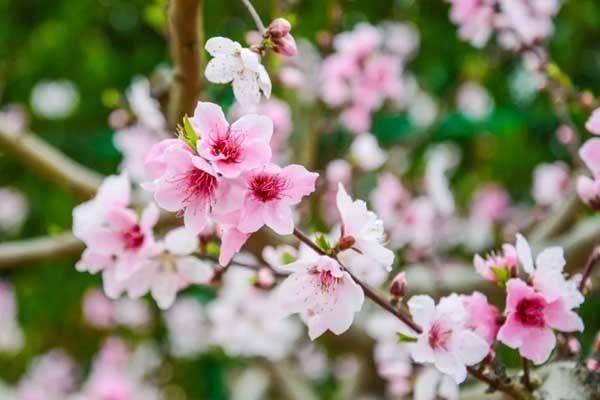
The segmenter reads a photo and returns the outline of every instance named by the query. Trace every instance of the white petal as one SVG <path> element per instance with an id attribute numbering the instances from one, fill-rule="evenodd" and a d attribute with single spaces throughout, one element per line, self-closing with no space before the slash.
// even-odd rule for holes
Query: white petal
<path id="1" fill-rule="evenodd" d="M 240 63 L 239 59 L 233 56 L 219 56 L 212 59 L 207 65 L 205 71 L 205 76 L 208 81 L 215 83 L 222 83 L 222 84 L 231 82 L 234 78 L 235 74 L 240 70 Z"/>
<path id="2" fill-rule="evenodd" d="M 238 52 L 240 52 L 242 48 L 239 43 L 227 38 L 221 37 L 213 37 L 208 40 L 205 45 L 205 49 L 213 56 L 222 55 L 233 55 Z"/>
<path id="3" fill-rule="evenodd" d="M 256 75 L 253 71 L 245 71 L 237 74 L 233 81 L 233 88 L 234 94 L 238 102 L 243 106 L 251 106 L 260 103 L 260 90 Z"/>
<path id="4" fill-rule="evenodd" d="M 190 232 L 184 227 L 179 227 L 168 232 L 164 239 L 166 249 L 173 254 L 182 255 L 190 254 L 197 250 L 199 246 L 199 241 L 198 236 Z"/>
<path id="5" fill-rule="evenodd" d="M 182 277 L 190 283 L 201 284 L 205 284 L 209 282 L 213 275 L 213 270 L 209 264 L 194 257 L 180 257 L 177 262 L 177 270 Z"/>
<path id="6" fill-rule="evenodd" d="M 520 234 L 516 234 L 516 247 L 518 258 L 522 265 L 525 272 L 526 272 L 530 275 L 533 275 L 534 271 L 533 259 L 531 249 L 529 244 L 525 238 Z"/>
<path id="7" fill-rule="evenodd" d="M 426 295 L 418 295 L 410 298 L 408 302 L 408 306 L 411 314 L 414 320 L 417 324 L 423 328 L 426 328 L 433 319 L 436 312 L 434 300 L 430 296 Z"/>
<path id="8" fill-rule="evenodd" d="M 536 258 L 536 269 L 550 269 L 562 272 L 564 266 L 566 262 L 564 256 L 563 247 L 551 247 L 543 250 Z"/>
<path id="9" fill-rule="evenodd" d="M 178 289 L 178 278 L 176 274 L 172 273 L 163 273 L 156 277 L 153 283 L 151 290 L 152 297 L 156 300 L 158 306 L 162 309 L 167 309 L 174 303 Z"/>

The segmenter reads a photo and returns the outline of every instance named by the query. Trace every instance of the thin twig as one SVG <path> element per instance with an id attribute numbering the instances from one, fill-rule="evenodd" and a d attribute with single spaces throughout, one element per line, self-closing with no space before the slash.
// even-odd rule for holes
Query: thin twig
<path id="1" fill-rule="evenodd" d="M 527 359 L 521 356 L 522 360 L 523 371 L 522 382 L 523 384 L 528 391 L 533 391 L 534 389 L 531 383 L 530 376 L 529 367 L 529 363 Z"/>
<path id="2" fill-rule="evenodd" d="M 201 88 L 200 72 L 201 56 L 199 49 L 199 42 L 200 36 L 199 29 L 202 16 L 203 0 L 171 0 L 168 7 L 170 44 L 174 67 L 173 83 L 170 90 L 167 117 L 170 129 L 174 129 L 186 114 L 191 115 L 194 110 Z"/>
<path id="3" fill-rule="evenodd" d="M 90 198 L 94 196 L 102 179 L 101 175 L 69 158 L 58 150 L 35 135 L 30 133 L 21 133 L 15 134 L 0 130 L 0 151 L 13 157 L 47 179 L 73 192 L 81 198 Z"/>
<path id="4" fill-rule="evenodd" d="M 582 274 L 582 278 L 579 287 L 579 289 L 582 293 L 586 290 L 587 282 L 592 273 L 593 269 L 600 259 L 600 246 L 596 246 L 592 251 L 586 263 Z"/>
<path id="5" fill-rule="evenodd" d="M 261 35 L 265 35 L 264 34 L 266 30 L 265 26 L 260 17 L 258 13 L 252 4 L 250 0 L 241 0 L 241 1 L 247 9 L 254 22 L 257 27 L 258 30 Z"/>

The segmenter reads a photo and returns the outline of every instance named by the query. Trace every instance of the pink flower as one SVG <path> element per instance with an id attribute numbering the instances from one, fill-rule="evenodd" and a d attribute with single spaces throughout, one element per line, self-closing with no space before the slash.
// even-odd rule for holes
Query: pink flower
<path id="1" fill-rule="evenodd" d="M 219 256 L 219 264 L 223 266 L 227 265 L 231 260 L 241 249 L 250 236 L 250 234 L 241 232 L 238 228 L 240 217 L 240 211 L 235 211 L 224 216 L 219 217 L 219 224 L 217 230 L 221 239 L 221 244 Z"/>
<path id="2" fill-rule="evenodd" d="M 510 201 L 510 196 L 501 186 L 494 184 L 488 184 L 476 192 L 472 204 L 472 211 L 474 216 L 494 221 L 501 219 L 506 215 Z"/>
<path id="3" fill-rule="evenodd" d="M 500 283 L 501 285 L 505 284 L 508 279 L 517 275 L 518 269 L 518 258 L 516 250 L 514 246 L 510 244 L 503 244 L 501 253 L 490 253 L 484 260 L 479 254 L 475 255 L 473 262 L 477 272 L 487 280 Z M 499 277 L 503 279 L 499 281 Z"/>
<path id="4" fill-rule="evenodd" d="M 292 233 L 294 224 L 291 206 L 298 204 L 304 196 L 310 195 L 315 189 L 315 184 L 318 174 L 309 172 L 303 167 L 299 165 L 292 165 L 282 168 L 274 164 L 268 164 L 263 167 L 251 171 L 245 174 L 243 181 L 245 185 L 245 191 L 238 228 L 243 233 L 252 233 L 258 231 L 263 225 L 267 225 L 276 232 L 283 235 Z"/>
<path id="5" fill-rule="evenodd" d="M 158 306 L 162 309 L 167 309 L 173 304 L 176 298 L 177 292 L 191 284 L 207 284 L 213 276 L 212 268 L 204 261 L 197 258 L 191 254 L 199 248 L 199 242 L 197 236 L 182 227 L 169 231 L 164 240 L 164 251 L 155 258 L 147 260 L 141 268 L 125 282 L 107 280 L 105 275 L 105 288 L 109 288 L 107 292 L 110 298 L 120 295 L 120 291 L 127 291 L 130 297 L 137 298 L 149 292 L 156 301 Z"/>
<path id="6" fill-rule="evenodd" d="M 354 133 L 358 133 L 368 131 L 371 126 L 371 112 L 366 108 L 359 105 L 355 105 L 345 109 L 340 115 L 340 119 L 343 125 L 349 130 Z"/>
<path id="7" fill-rule="evenodd" d="M 168 150 L 175 147 L 185 151 L 192 152 L 192 149 L 179 139 L 172 138 L 170 139 L 165 139 L 153 145 L 147 153 L 144 160 L 144 166 L 151 178 L 154 179 L 160 178 L 165 172 L 167 168 L 165 160 L 165 156 Z M 149 186 L 147 184 L 142 186 Z"/>
<path id="8" fill-rule="evenodd" d="M 491 35 L 493 26 L 493 17 L 494 13 L 493 6 L 493 1 L 483 0 L 450 0 L 452 5 L 450 13 L 450 19 L 460 26 L 459 35 L 462 39 L 469 41 L 474 47 L 483 47 Z"/>
<path id="9" fill-rule="evenodd" d="M 532 287 L 517 279 L 511 279 L 507 285 L 508 292 L 506 309 L 507 319 L 498 334 L 498 339 L 512 348 L 518 348 L 521 355 L 539 364 L 546 361 L 555 346 L 556 341 L 552 328 L 564 332 L 583 331 L 583 323 L 580 318 L 572 309 L 578 307 L 584 300 L 574 280 L 566 280 L 563 274 L 565 262 L 562 248 L 554 247 L 543 250 L 537 257 L 534 264 L 531 250 L 528 243 L 521 235 L 517 235 L 517 252 L 523 268 L 531 277 Z"/>
<path id="10" fill-rule="evenodd" d="M 416 363 L 433 363 L 439 371 L 452 377 L 456 383 L 461 383 L 466 379 L 467 373 L 466 366 L 474 365 L 482 361 L 488 354 L 490 346 L 484 339 L 472 331 L 466 326 L 469 316 L 460 297 L 456 295 L 442 298 L 437 306 L 431 297 L 424 295 L 411 297 L 408 303 L 409 308 L 415 322 L 424 330 L 418 335 L 416 343 L 411 343 L 411 355 Z"/>
<path id="11" fill-rule="evenodd" d="M 409 195 L 404 187 L 398 178 L 389 172 L 385 172 L 379 176 L 377 186 L 371 195 L 371 202 L 376 213 L 380 215 L 386 226 L 390 227 L 394 226 L 402 205 L 409 199 Z"/>
<path id="12" fill-rule="evenodd" d="M 73 229 L 74 235 L 83 241 L 87 247 L 77 267 L 80 271 L 86 270 L 93 273 L 105 268 L 114 267 L 115 277 L 120 280 L 125 279 L 137 270 L 146 257 L 155 255 L 158 249 L 153 234 L 153 228 L 158 220 L 159 212 L 156 206 L 152 203 L 146 207 L 139 219 L 133 211 L 125 206 L 129 203 L 129 182 L 125 176 L 113 177 L 106 178 L 100 189 L 96 198 L 80 205 L 73 210 Z"/>
<path id="13" fill-rule="evenodd" d="M 577 191 L 581 199 L 588 205 L 596 210 L 600 210 L 600 138 L 592 138 L 585 142 L 579 151 L 579 155 L 586 165 L 593 173 L 594 179 L 584 176 L 578 177 L 577 184 Z"/>
<path id="14" fill-rule="evenodd" d="M 577 314 L 570 310 L 560 298 L 551 302 L 546 297 L 539 293 L 535 289 L 519 279 L 511 279 L 507 285 L 508 292 L 506 309 L 507 317 L 506 321 L 498 333 L 498 339 L 511 348 L 519 349 L 519 353 L 524 357 L 531 360 L 536 364 L 544 363 L 549 357 L 556 344 L 556 339 L 552 329 L 556 329 L 564 332 L 583 331 L 583 323 Z"/>
<path id="15" fill-rule="evenodd" d="M 588 131 L 596 135 L 600 135 L 600 108 L 594 110 L 589 118 L 586 123 L 585 126 Z"/>
<path id="16" fill-rule="evenodd" d="M 387 154 L 379 145 L 375 136 L 369 133 L 360 133 L 354 140 L 350 148 L 350 153 L 353 159 L 359 166 L 361 168 L 367 171 L 375 170 L 382 166 L 387 161 Z"/>
<path id="17" fill-rule="evenodd" d="M 535 167 L 534 174 L 534 179 L 532 191 L 532 196 L 537 203 L 543 206 L 551 206 L 561 201 L 570 189 L 570 179 L 568 167 L 564 162 L 555 162 L 553 163 L 542 163 Z"/>
<path id="18" fill-rule="evenodd" d="M 273 44 L 273 50 L 278 53 L 289 57 L 293 57 L 297 55 L 297 49 L 295 41 L 293 37 L 290 33 L 291 29 L 291 25 L 285 18 L 277 18 L 268 26 L 266 34 Z"/>
<path id="19" fill-rule="evenodd" d="M 309 329 L 309 335 L 312 341 L 329 330 L 338 336 L 350 328 L 354 318 L 354 314 L 361 309 L 364 298 L 363 290 L 353 280 L 347 272 L 343 270 L 335 260 L 325 256 L 319 256 L 318 258 L 301 259 L 283 267 L 292 273 L 278 288 L 278 295 L 283 309 L 286 314 L 298 313 Z"/>
<path id="20" fill-rule="evenodd" d="M 134 182 L 142 182 L 148 180 L 149 176 L 148 170 L 145 166 L 145 159 L 146 155 L 155 144 L 160 141 L 160 137 L 141 124 L 137 124 L 130 127 L 123 129 L 117 131 L 113 137 L 114 146 L 123 154 L 123 160 L 120 166 L 120 170 L 128 174 Z"/>
<path id="21" fill-rule="evenodd" d="M 485 295 L 478 292 L 475 292 L 468 296 L 462 295 L 463 304 L 469 316 L 465 326 L 487 342 L 491 347 L 496 337 L 496 335 L 500 326 L 499 321 L 499 312 L 497 308 L 489 304 Z"/>
<path id="22" fill-rule="evenodd" d="M 334 46 L 337 51 L 343 54 L 350 56 L 353 61 L 357 62 L 370 54 L 379 47 L 382 41 L 382 37 L 380 31 L 375 27 L 367 23 L 360 23 L 355 26 L 353 30 L 348 32 L 344 32 L 337 35 L 334 40 Z"/>
<path id="23" fill-rule="evenodd" d="M 207 161 L 178 146 L 167 146 L 162 156 L 165 168 L 164 173 L 150 185 L 145 185 L 146 188 L 154 191 L 154 198 L 158 205 L 168 211 L 183 213 L 185 226 L 193 233 L 200 233 L 208 224 L 210 215 L 214 208 L 223 209 L 231 201 L 235 201 L 234 196 L 227 196 L 231 186 L 226 182 L 219 180 L 217 172 Z"/>
<path id="24" fill-rule="evenodd" d="M 197 149 L 200 156 L 212 163 L 216 171 L 227 178 L 236 178 L 243 172 L 250 169 L 256 168 L 269 161 L 271 157 L 271 148 L 269 144 L 273 130 L 273 122 L 265 116 L 249 115 L 244 116 L 230 126 L 225 118 L 221 108 L 214 103 L 199 102 L 190 123 L 200 138 L 197 143 Z"/>

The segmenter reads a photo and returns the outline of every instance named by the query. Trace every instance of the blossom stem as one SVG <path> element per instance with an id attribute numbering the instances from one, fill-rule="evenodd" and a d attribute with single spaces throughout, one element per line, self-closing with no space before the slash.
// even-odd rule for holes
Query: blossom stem
<path id="1" fill-rule="evenodd" d="M 487 384 L 492 388 L 496 390 L 500 391 L 510 396 L 516 400 L 527 400 L 531 397 L 524 393 L 511 384 L 504 383 L 497 379 L 492 378 L 486 375 L 478 369 L 471 366 L 466 366 L 467 370 L 471 376 Z"/>
<path id="2" fill-rule="evenodd" d="M 531 383 L 529 369 L 529 363 L 527 359 L 523 357 L 522 356 L 523 373 L 522 382 L 526 389 L 531 392 L 534 389 Z"/>
<path id="3" fill-rule="evenodd" d="M 581 281 L 579 287 L 579 289 L 583 294 L 587 285 L 587 282 L 591 275 L 595 266 L 600 259 L 600 246 L 596 246 L 592 251 L 588 259 L 584 268 Z"/>
<path id="4" fill-rule="evenodd" d="M 241 0 L 241 1 L 247 9 L 250 15 L 254 21 L 260 34 L 263 36 L 266 30 L 265 26 L 260 17 L 258 13 L 252 4 L 250 0 Z"/>

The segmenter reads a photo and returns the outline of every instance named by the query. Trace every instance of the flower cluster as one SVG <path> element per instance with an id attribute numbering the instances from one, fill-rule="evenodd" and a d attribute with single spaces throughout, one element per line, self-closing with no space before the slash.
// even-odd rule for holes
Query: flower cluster
<path id="1" fill-rule="evenodd" d="M 580 198 L 588 205 L 596 210 L 600 210 L 600 138 L 594 137 L 585 142 L 579 150 L 579 155 L 585 164 L 592 173 L 593 179 L 586 176 L 580 176 L 577 181 L 576 188 Z M 595 135 L 600 134 L 600 109 L 596 109 L 591 115 L 586 124 L 586 128 Z"/>
<path id="2" fill-rule="evenodd" d="M 531 46 L 539 44 L 551 36 L 554 30 L 552 19 L 559 11 L 561 4 L 560 0 L 539 1 L 517 0 L 448 0 L 451 4 L 450 19 L 459 26 L 459 36 L 476 47 L 483 47 L 494 32 L 498 35 L 498 40 L 503 47 L 510 49 L 518 49 L 524 46 Z"/>
<path id="3" fill-rule="evenodd" d="M 321 97 L 327 105 L 342 108 L 341 120 L 344 126 L 356 133 L 368 131 L 371 126 L 371 115 L 380 108 L 386 99 L 395 101 L 401 94 L 405 79 L 402 75 L 404 66 L 414 53 L 418 45 L 418 34 L 412 26 L 399 24 L 386 25 L 379 28 L 365 23 L 356 25 L 353 31 L 339 34 L 333 40 L 335 52 L 324 59 L 321 69 Z"/>

